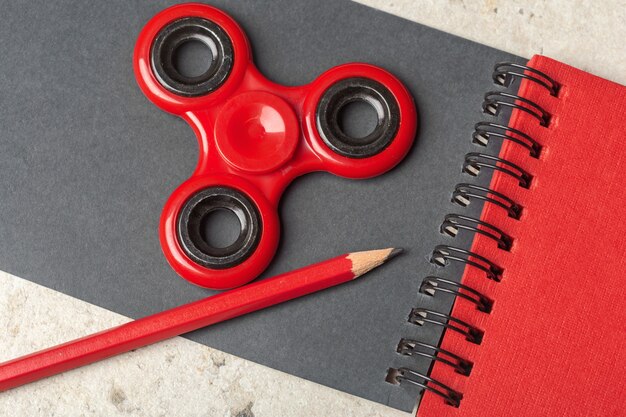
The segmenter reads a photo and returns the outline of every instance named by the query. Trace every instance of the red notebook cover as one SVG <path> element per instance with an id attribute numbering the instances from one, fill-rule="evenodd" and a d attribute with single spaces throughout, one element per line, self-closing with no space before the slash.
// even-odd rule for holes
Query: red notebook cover
<path id="1" fill-rule="evenodd" d="M 426 392 L 416 414 L 422 417 L 453 416 L 586 416 L 626 416 L 626 88 L 543 56 L 535 56 L 527 65 L 546 74 L 561 86 L 556 97 L 535 81 L 524 78 L 516 94 L 537 104 L 552 116 L 547 126 L 541 126 L 537 119 L 525 111 L 514 110 L 508 126 L 526 133 L 543 147 L 538 159 L 530 157 L 527 149 L 511 141 L 505 141 L 498 156 L 521 167 L 532 176 L 528 190 L 508 173 L 496 171 L 489 188 L 508 196 L 522 207 L 520 219 L 511 218 L 499 205 L 485 203 L 480 219 L 497 227 L 513 238 L 511 251 L 499 249 L 493 239 L 477 233 L 470 251 L 490 260 L 503 270 L 500 282 L 487 279 L 484 272 L 473 266 L 466 266 L 461 282 L 481 292 L 494 302 L 491 313 L 479 312 L 473 303 L 458 297 L 450 315 L 484 331 L 482 342 L 474 345 L 458 332 L 446 330 L 441 347 L 474 363 L 470 375 L 461 375 L 445 364 L 436 361 L 429 376 L 463 395 L 457 407 L 447 404 L 440 396 Z"/>

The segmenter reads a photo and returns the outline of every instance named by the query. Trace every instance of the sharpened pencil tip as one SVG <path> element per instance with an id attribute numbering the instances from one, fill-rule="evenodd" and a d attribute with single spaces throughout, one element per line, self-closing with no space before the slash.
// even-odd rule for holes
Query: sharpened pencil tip
<path id="1" fill-rule="evenodd" d="M 393 248 L 389 254 L 388 255 L 386 261 L 387 261 L 403 253 L 405 249 L 401 248 Z"/>
<path id="2" fill-rule="evenodd" d="M 352 272 L 354 273 L 354 277 L 356 278 L 377 267 L 380 266 L 403 252 L 401 248 L 388 248 L 386 249 L 373 250 L 369 251 L 355 252 L 348 254 L 348 259 L 352 260 Z"/>

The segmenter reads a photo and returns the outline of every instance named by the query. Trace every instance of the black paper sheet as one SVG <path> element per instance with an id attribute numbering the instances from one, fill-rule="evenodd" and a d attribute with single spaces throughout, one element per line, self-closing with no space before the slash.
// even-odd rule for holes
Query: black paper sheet
<path id="1" fill-rule="evenodd" d="M 430 362 L 397 355 L 396 346 L 402 336 L 438 343 L 439 328 L 420 328 L 406 321 L 411 308 L 419 305 L 447 312 L 453 300 L 439 295 L 435 299 L 418 293 L 422 278 L 437 271 L 428 261 L 433 245 L 446 240 L 438 230 L 444 215 L 453 209 L 450 198 L 454 185 L 464 180 L 461 170 L 464 153 L 476 147 L 470 141 L 474 123 L 482 119 L 482 95 L 493 87 L 490 75 L 494 63 L 516 57 L 347 1 L 246 1 L 212 1 L 240 22 L 252 42 L 255 62 L 265 75 L 279 83 L 294 85 L 307 83 L 331 66 L 352 61 L 370 62 L 390 70 L 408 86 L 416 100 L 420 117 L 419 135 L 410 155 L 396 169 L 376 179 L 355 181 L 317 172 L 298 179 L 288 188 L 281 202 L 282 238 L 278 252 L 265 277 L 352 251 L 396 246 L 405 248 L 407 253 L 360 280 L 193 333 L 188 338 L 236 355 L 353 394 L 408 411 L 414 408 L 419 391 L 385 383 L 387 368 L 406 365 L 427 373 Z M 171 3 L 166 1 L 53 2 L 39 0 L 28 2 L 1 1 L 0 59 L 0 269 L 135 319 L 212 294 L 187 282 L 171 271 L 160 250 L 157 231 L 160 212 L 169 194 L 192 173 L 197 160 L 197 144 L 188 124 L 155 108 L 138 89 L 132 70 L 133 47 L 140 29 L 156 13 Z M 452 265 L 445 274 L 459 279 L 462 267 Z M 469 212 L 479 216 L 481 205 L 474 205 Z M 481 174 L 480 182 L 487 183 L 490 176 Z"/>

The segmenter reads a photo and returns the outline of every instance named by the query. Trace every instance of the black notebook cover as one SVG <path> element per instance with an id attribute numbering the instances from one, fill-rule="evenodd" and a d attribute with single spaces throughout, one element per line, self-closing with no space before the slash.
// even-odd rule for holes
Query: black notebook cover
<path id="1" fill-rule="evenodd" d="M 358 281 L 189 334 L 188 338 L 236 355 L 356 395 L 408 411 L 414 408 L 418 393 L 384 382 L 388 367 L 407 364 L 426 373 L 431 362 L 399 356 L 395 350 L 400 337 L 417 337 L 438 344 L 439 330 L 419 328 L 406 322 L 411 307 L 422 306 L 448 312 L 453 298 L 433 298 L 417 293 L 421 279 L 434 269 L 428 261 L 433 245 L 443 240 L 438 227 L 449 208 L 451 191 L 461 178 L 462 157 L 472 146 L 469 139 L 475 121 L 481 120 L 481 96 L 492 87 L 490 75 L 494 62 L 516 59 L 510 55 L 347 1 L 212 1 L 239 21 L 252 43 L 255 63 L 268 78 L 289 85 L 306 84 L 331 66 L 352 61 L 370 62 L 390 70 L 410 88 L 419 110 L 420 124 L 417 140 L 407 159 L 391 172 L 372 180 L 354 181 L 316 172 L 296 180 L 287 190 L 279 207 L 283 231 L 278 252 L 265 277 L 348 252 L 392 246 L 406 248 L 407 254 Z M 57 2 L 37 1 L 22 3 L 2 1 L 3 23 L 0 28 L 0 206 L 0 269 L 135 319 L 212 294 L 190 284 L 171 271 L 160 250 L 157 231 L 160 212 L 169 194 L 192 173 L 197 160 L 197 143 L 191 128 L 179 119 L 158 110 L 137 88 L 132 69 L 133 47 L 140 29 L 154 14 L 172 3 L 165 1 Z M 460 279 L 461 266 L 451 268 L 450 275 Z M 468 212 L 479 216 L 481 205 L 473 205 Z M 487 185 L 490 175 L 482 175 L 479 182 Z"/>

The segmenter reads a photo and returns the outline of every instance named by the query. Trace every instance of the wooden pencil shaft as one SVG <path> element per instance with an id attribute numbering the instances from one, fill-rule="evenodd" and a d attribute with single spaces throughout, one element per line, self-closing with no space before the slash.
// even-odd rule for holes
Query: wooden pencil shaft
<path id="1" fill-rule="evenodd" d="M 49 376 L 85 365 L 109 357 L 211 325 L 226 320 L 336 285 L 354 278 L 351 261 L 346 254 L 333 259 L 270 278 L 140 319 L 79 339 L 0 364 L 0 392 Z"/>

